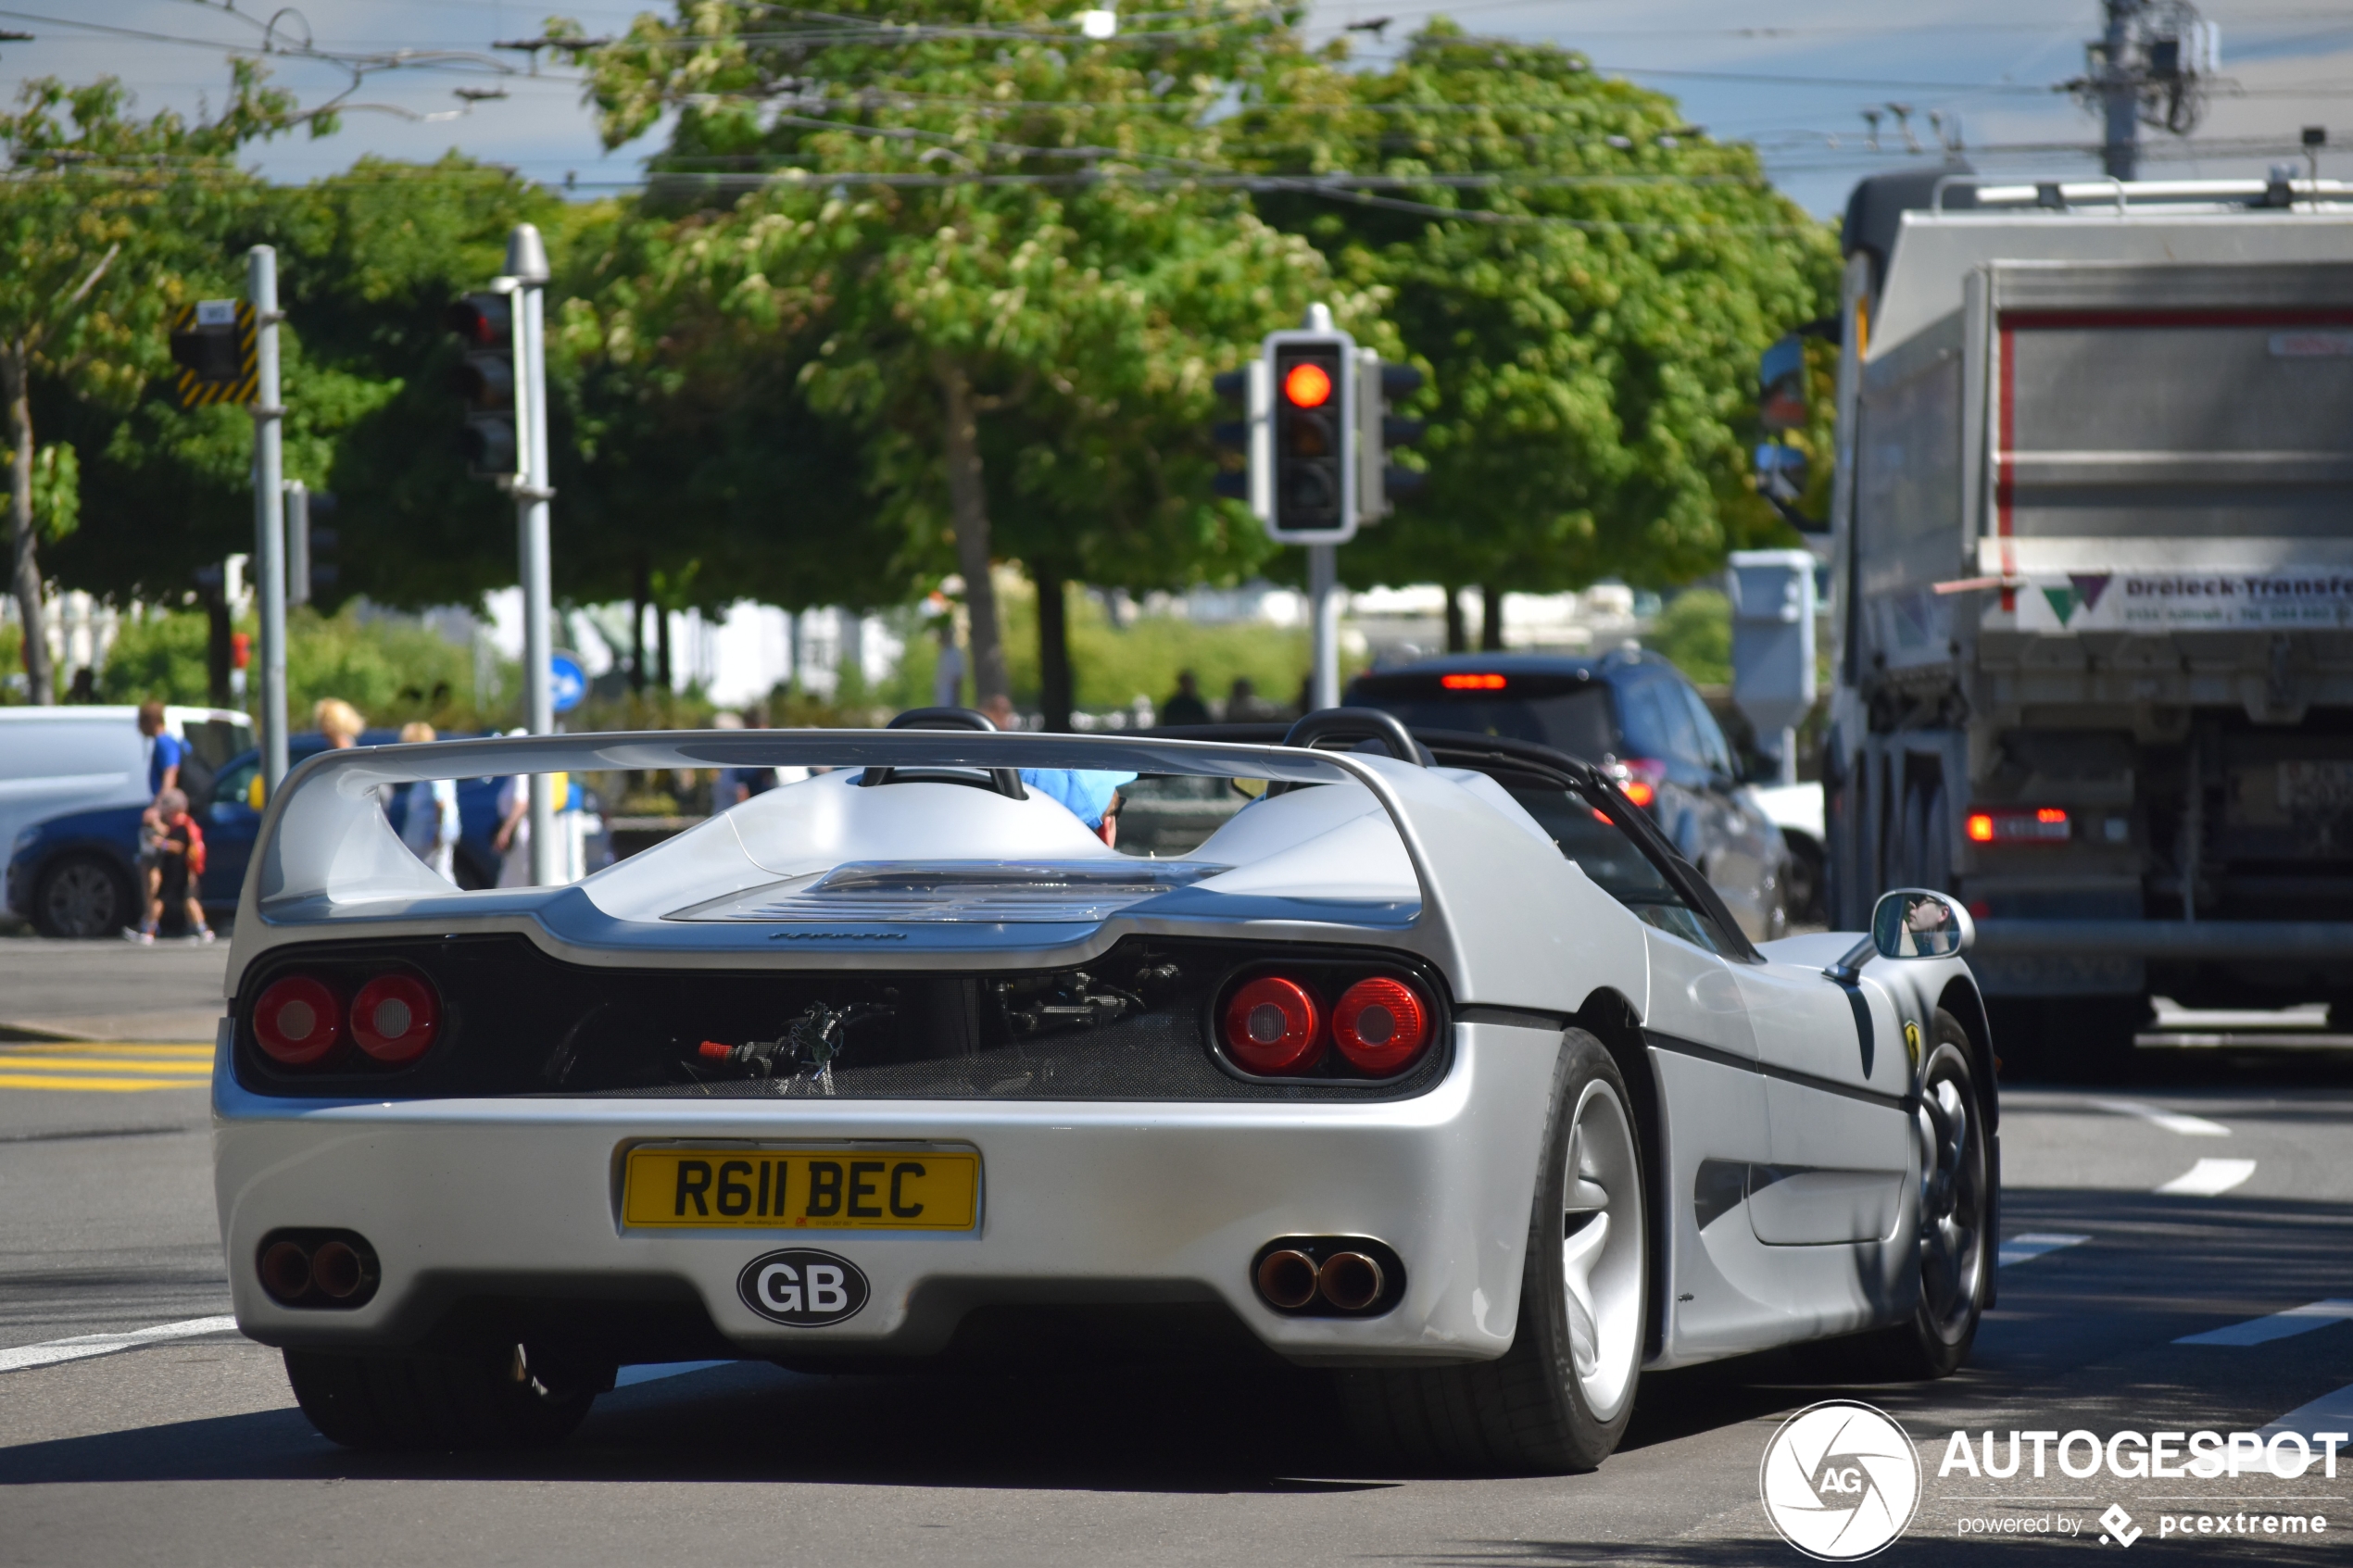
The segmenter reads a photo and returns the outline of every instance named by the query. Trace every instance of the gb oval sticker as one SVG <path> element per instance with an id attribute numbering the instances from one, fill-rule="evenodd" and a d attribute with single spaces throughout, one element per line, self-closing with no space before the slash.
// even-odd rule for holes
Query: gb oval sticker
<path id="1" fill-rule="evenodd" d="M 738 1276 L 738 1295 L 752 1311 L 774 1322 L 796 1327 L 824 1326 L 847 1320 L 862 1310 L 870 1297 L 870 1286 L 863 1273 L 848 1260 L 822 1250 L 793 1248 L 768 1252 L 749 1261 Z"/>

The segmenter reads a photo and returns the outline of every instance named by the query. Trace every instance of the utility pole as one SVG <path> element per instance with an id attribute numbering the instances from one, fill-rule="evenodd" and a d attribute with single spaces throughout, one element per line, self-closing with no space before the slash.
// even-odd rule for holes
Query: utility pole
<path id="1" fill-rule="evenodd" d="M 2132 24 L 2145 0 L 2105 0 L 2104 61 L 2098 88 L 2103 106 L 2105 127 L 2103 157 L 2105 173 L 2120 181 L 2134 181 L 2137 168 L 2138 82 L 2131 56 Z"/>
<path id="2" fill-rule="evenodd" d="M 544 350 L 544 292 L 550 274 L 543 242 L 535 225 L 523 222 L 510 232 L 505 271 L 514 283 L 514 339 L 518 370 L 516 395 L 523 427 L 519 432 L 522 465 L 514 484 L 525 613 L 525 687 L 527 727 L 535 735 L 554 733 L 551 689 L 551 573 L 549 558 L 549 474 Z M 532 879 L 537 886 L 556 884 L 563 859 L 556 837 L 552 776 L 539 771 L 529 776 Z"/>
<path id="3" fill-rule="evenodd" d="M 273 247 L 257 245 L 248 253 L 248 291 L 257 329 L 257 384 L 252 414 L 255 423 L 256 552 L 254 557 L 261 630 L 261 708 L 264 790 L 272 797 L 289 767 L 285 634 L 286 587 L 282 447 L 283 408 L 280 405 L 279 310 Z"/>

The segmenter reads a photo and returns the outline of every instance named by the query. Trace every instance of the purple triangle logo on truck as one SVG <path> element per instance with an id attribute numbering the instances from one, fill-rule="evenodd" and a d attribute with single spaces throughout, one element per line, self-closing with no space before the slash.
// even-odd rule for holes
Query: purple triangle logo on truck
<path id="1" fill-rule="evenodd" d="M 2095 609 L 2100 598 L 2112 579 L 2112 574 L 2086 574 L 2070 573 L 2070 581 L 2085 609 Z"/>

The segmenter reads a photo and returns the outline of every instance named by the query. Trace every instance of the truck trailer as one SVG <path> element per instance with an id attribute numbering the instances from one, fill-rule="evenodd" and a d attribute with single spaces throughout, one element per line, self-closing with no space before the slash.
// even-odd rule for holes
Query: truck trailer
<path id="1" fill-rule="evenodd" d="M 2315 180 L 1998 183 L 1944 169 L 1877 177 L 1856 188 L 1846 213 L 1830 529 L 1836 662 L 1823 767 L 1831 922 L 1852 929 L 1884 887 L 1916 885 L 1957 894 L 1978 919 L 1977 967 L 2009 1063 L 2088 1079 L 2121 1071 L 2158 994 L 2194 1008 L 2271 1008 L 2325 1001 L 2340 1028 L 2353 1027 L 2353 186 Z"/>

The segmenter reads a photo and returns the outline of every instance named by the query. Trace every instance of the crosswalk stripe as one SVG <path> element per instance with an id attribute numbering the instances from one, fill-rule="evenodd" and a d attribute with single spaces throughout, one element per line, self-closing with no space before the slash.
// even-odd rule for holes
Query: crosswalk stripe
<path id="1" fill-rule="evenodd" d="M 234 1331 L 237 1325 L 234 1316 L 222 1315 L 164 1324 L 140 1330 L 77 1336 L 0 1350 L 0 1373 L 26 1370 L 71 1360 L 104 1355 L 170 1339 Z"/>
<path id="2" fill-rule="evenodd" d="M 2353 1317 L 2353 1299 L 2330 1298 L 2176 1339 L 2175 1344 L 2244 1347 L 2261 1344 L 2310 1332 Z"/>
<path id="3" fill-rule="evenodd" d="M 63 1090 L 131 1091 L 202 1086 L 208 1080 L 208 1075 L 132 1078 L 73 1075 L 38 1075 L 19 1073 L 0 1073 L 0 1088 Z"/>
<path id="4" fill-rule="evenodd" d="M 2057 1233 L 2018 1235 L 2002 1240 L 1997 1252 L 1997 1266 L 2006 1267 L 2088 1241 L 2088 1236 Z"/>
<path id="5" fill-rule="evenodd" d="M 2205 1158 L 2197 1160 L 2192 1170 L 2155 1188 L 2157 1194 L 2173 1196 L 2216 1196 L 2238 1186 L 2249 1179 L 2258 1166 L 2255 1160 Z"/>

